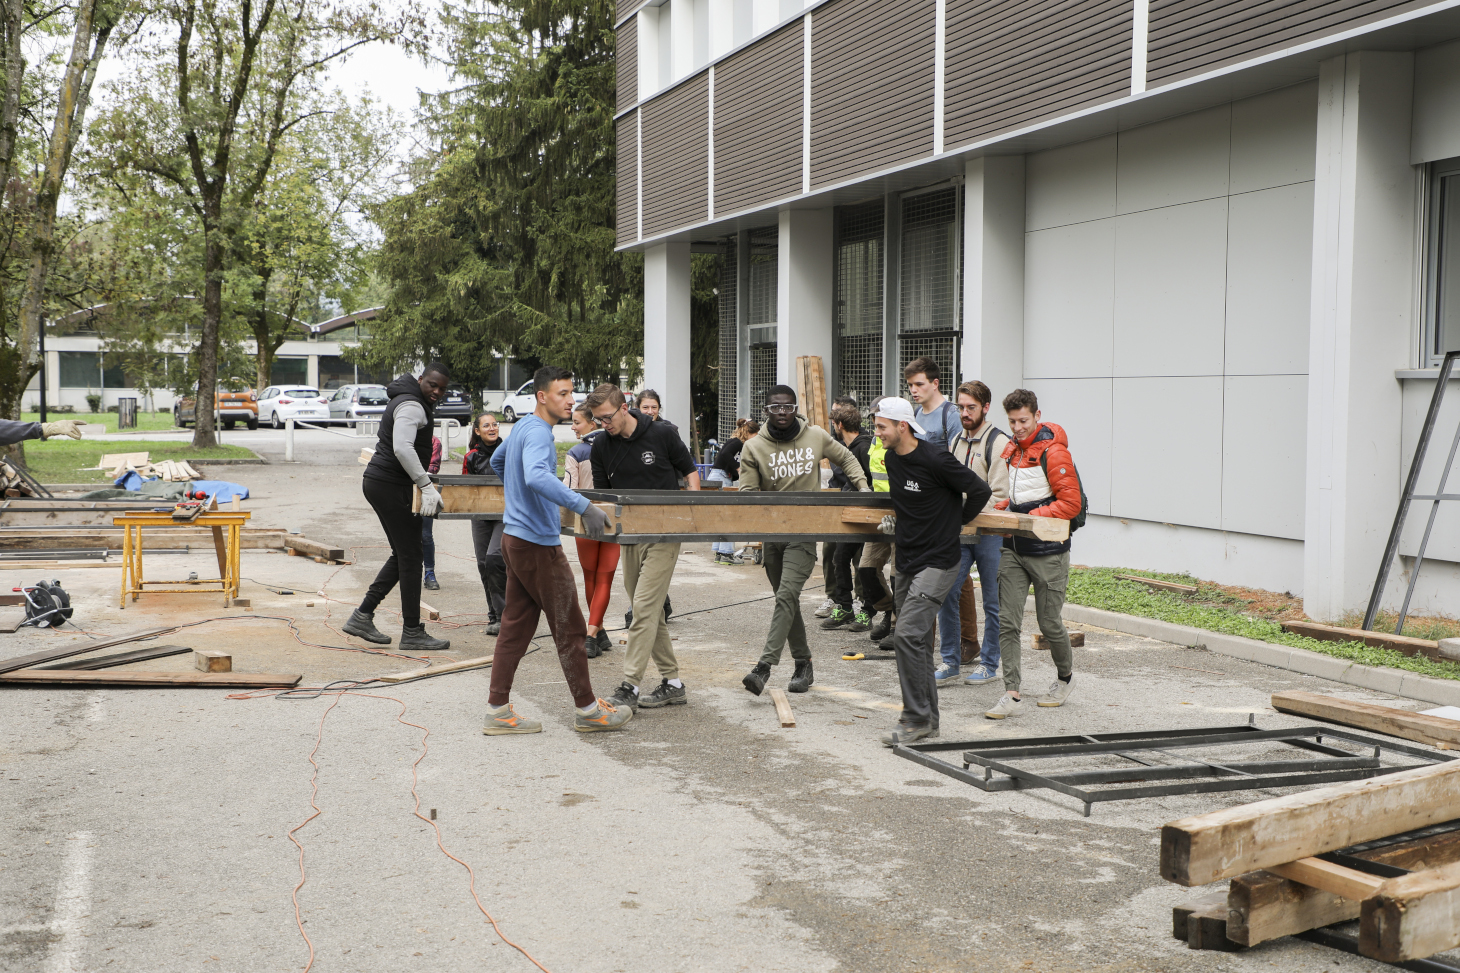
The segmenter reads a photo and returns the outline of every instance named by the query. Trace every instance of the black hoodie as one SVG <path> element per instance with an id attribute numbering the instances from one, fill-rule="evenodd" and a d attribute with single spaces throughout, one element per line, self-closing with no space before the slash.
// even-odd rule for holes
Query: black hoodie
<path id="1" fill-rule="evenodd" d="M 407 402 L 417 402 L 423 407 L 427 421 L 417 432 L 413 445 L 423 470 L 429 466 L 432 448 L 434 406 L 422 392 L 417 377 L 406 374 L 394 379 L 387 388 L 388 404 L 380 419 L 377 447 L 363 474 L 367 478 L 393 483 L 408 484 L 413 482 L 394 455 L 393 437 L 395 414 L 399 406 Z"/>
<path id="2" fill-rule="evenodd" d="M 697 471 L 687 447 L 668 423 L 650 421 L 636 410 L 629 410 L 630 415 L 636 419 L 636 429 L 626 438 L 605 432 L 594 441 L 590 455 L 595 490 L 647 489 L 678 490 L 678 479 Z"/>
<path id="3" fill-rule="evenodd" d="M 872 482 L 869 458 L 869 450 L 872 443 L 872 435 L 865 431 L 859 431 L 856 437 L 847 446 L 861 466 L 868 483 Z M 856 488 L 841 467 L 833 466 L 829 486 L 846 492 L 855 492 Z"/>

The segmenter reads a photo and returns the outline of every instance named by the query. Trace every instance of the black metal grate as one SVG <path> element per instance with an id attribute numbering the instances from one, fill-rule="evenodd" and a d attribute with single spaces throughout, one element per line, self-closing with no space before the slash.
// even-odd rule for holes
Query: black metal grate
<path id="1" fill-rule="evenodd" d="M 753 418 L 761 417 L 766 390 L 777 383 L 778 247 L 778 227 L 768 227 L 751 231 L 748 276 L 747 342 L 750 362 L 746 414 Z"/>
<path id="2" fill-rule="evenodd" d="M 856 206 L 840 208 L 837 212 L 836 314 L 834 336 L 834 385 L 837 396 L 851 396 L 864 406 L 882 393 L 884 361 L 884 202 L 880 199 Z"/>
<path id="3" fill-rule="evenodd" d="M 738 408 L 740 340 L 738 310 L 738 249 L 736 237 L 730 237 L 721 245 L 721 270 L 718 287 L 719 293 L 719 321 L 718 424 L 717 437 L 722 444 L 732 436 L 739 413 Z"/>
<path id="4" fill-rule="evenodd" d="M 961 313 L 959 266 L 961 248 L 957 186 L 902 199 L 902 224 L 900 246 L 899 370 L 916 357 L 927 356 L 937 361 L 943 373 L 942 387 L 949 390 L 957 385 Z"/>

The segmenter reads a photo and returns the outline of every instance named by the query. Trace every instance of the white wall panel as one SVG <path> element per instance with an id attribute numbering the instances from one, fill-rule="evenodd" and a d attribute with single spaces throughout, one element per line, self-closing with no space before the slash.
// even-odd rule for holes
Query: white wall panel
<path id="1" fill-rule="evenodd" d="M 1027 156 L 1026 166 L 1026 228 L 1031 231 L 1109 217 L 1115 215 L 1117 137 L 1112 135 Z"/>
<path id="2" fill-rule="evenodd" d="M 1116 221 L 1113 369 L 1116 376 L 1219 375 L 1223 369 L 1227 201 L 1225 197 L 1120 216 Z"/>
<path id="3" fill-rule="evenodd" d="M 1112 424 L 1112 379 L 1047 379 L 1027 383 L 1038 397 L 1043 420 L 1061 426 L 1067 434 L 1070 449 L 1089 501 L 1091 514 L 1108 514 L 1110 510 Z M 1007 431 L 1007 425 L 1001 409 L 995 408 L 996 424 Z"/>
<path id="4" fill-rule="evenodd" d="M 1025 309 L 1024 372 L 1025 377 L 1105 377 L 1111 375 L 1115 229 L 1114 220 L 1102 220 L 1049 229 L 1027 235 Z"/>
<path id="5" fill-rule="evenodd" d="M 1109 567 L 1133 567 L 1163 572 L 1186 573 L 1222 584 L 1234 584 L 1302 594 L 1303 570 L 1303 543 L 1298 541 L 1151 522 L 1128 518 L 1120 519 L 1092 515 L 1072 542 L 1072 560 L 1077 563 Z"/>
<path id="6" fill-rule="evenodd" d="M 1305 452 L 1290 438 L 1306 428 L 1307 376 L 1231 376 L 1225 379 L 1222 481 L 1222 527 L 1229 530 L 1302 540 L 1305 504 Z"/>
<path id="7" fill-rule="evenodd" d="M 1225 372 L 1229 374 L 1307 374 L 1313 221 L 1313 182 L 1305 182 L 1231 197 L 1229 211 Z"/>
<path id="8" fill-rule="evenodd" d="M 1413 121 L 1410 162 L 1417 164 L 1460 156 L 1460 113 L 1455 108 L 1460 102 L 1460 41 L 1418 52 L 1415 56 Z"/>
<path id="9" fill-rule="evenodd" d="M 1111 515 L 1121 517 L 1209 528 L 1221 527 L 1222 437 L 1222 379 L 1218 377 L 1187 377 L 1183 378 L 1115 378 L 1113 385 L 1113 407 Z"/>
<path id="10" fill-rule="evenodd" d="M 1231 193 L 1239 193 L 1314 180 L 1318 91 L 1316 82 L 1307 82 L 1234 103 L 1232 109 L 1231 154 Z"/>
<path id="11" fill-rule="evenodd" d="M 1220 107 L 1180 116 L 1119 134 L 1117 184 L 1117 212 L 1122 214 L 1227 195 L 1231 106 Z"/>

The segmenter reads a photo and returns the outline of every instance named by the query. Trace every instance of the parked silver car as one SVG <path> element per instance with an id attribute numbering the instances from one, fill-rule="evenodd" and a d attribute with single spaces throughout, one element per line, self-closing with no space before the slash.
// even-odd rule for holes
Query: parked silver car
<path id="1" fill-rule="evenodd" d="M 373 384 L 347 385 L 332 393 L 328 403 L 329 419 L 331 423 L 342 422 L 353 428 L 360 419 L 376 419 L 384 412 L 388 399 L 385 386 Z"/>

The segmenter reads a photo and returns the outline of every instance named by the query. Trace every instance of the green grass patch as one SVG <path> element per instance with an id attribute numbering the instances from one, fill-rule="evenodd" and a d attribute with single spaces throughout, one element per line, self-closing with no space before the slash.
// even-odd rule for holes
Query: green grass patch
<path id="1" fill-rule="evenodd" d="M 1423 617 L 1407 616 L 1401 634 L 1410 637 L 1437 641 L 1443 639 L 1460 637 L 1460 621 L 1441 617 Z M 1380 611 L 1375 620 L 1374 631 L 1393 634 L 1399 613 L 1392 611 Z M 1345 616 L 1340 624 L 1344 627 L 1353 628 L 1362 628 L 1363 613 L 1352 613 Z"/>
<path id="2" fill-rule="evenodd" d="M 56 421 L 67 419 L 73 419 L 96 425 L 105 425 L 109 433 L 119 432 L 117 414 L 112 412 L 98 413 L 59 413 L 48 409 L 47 421 Z M 172 412 L 148 412 L 138 411 L 136 431 L 161 431 L 175 428 Z M 40 421 L 38 412 L 21 413 L 20 422 L 35 422 Z"/>
<path id="3" fill-rule="evenodd" d="M 153 462 L 165 460 L 186 460 L 190 462 L 205 462 L 210 459 L 255 459 L 256 454 L 240 446 L 225 445 L 202 449 L 195 448 L 190 443 L 146 440 L 126 441 L 73 440 L 59 438 L 42 442 L 28 441 L 25 445 L 25 460 L 31 474 L 42 483 L 75 484 L 111 484 L 110 471 L 82 469 L 96 466 L 103 454 L 147 452 Z"/>
<path id="4" fill-rule="evenodd" d="M 1460 680 L 1460 664 L 1432 660 L 1422 656 L 1407 656 L 1395 651 L 1370 647 L 1361 643 L 1321 641 L 1285 632 L 1278 621 L 1253 615 L 1236 607 L 1247 602 L 1219 587 L 1189 576 L 1113 568 L 1071 568 L 1066 601 L 1074 604 L 1163 621 L 1308 650 L 1365 665 L 1396 668 L 1438 678 Z M 1116 579 L 1116 574 L 1131 574 L 1199 587 L 1195 595 L 1158 591 L 1135 582 Z"/>

